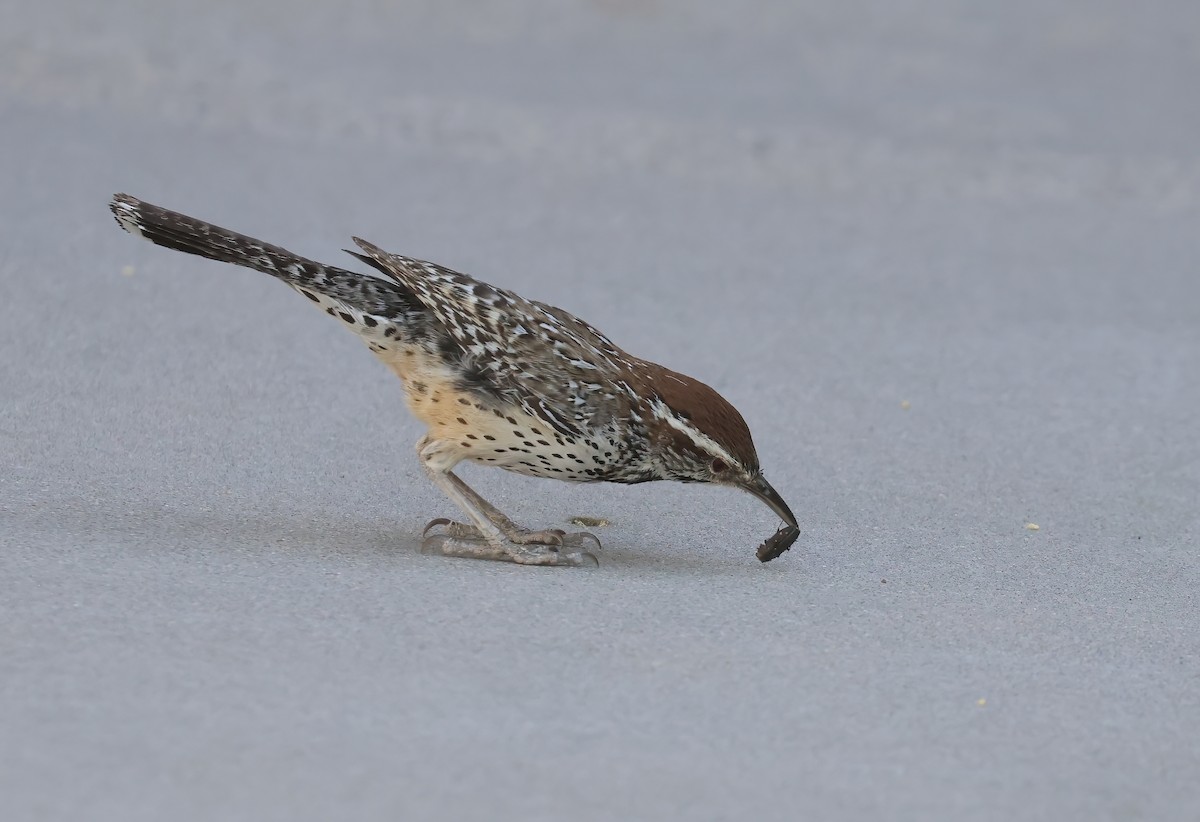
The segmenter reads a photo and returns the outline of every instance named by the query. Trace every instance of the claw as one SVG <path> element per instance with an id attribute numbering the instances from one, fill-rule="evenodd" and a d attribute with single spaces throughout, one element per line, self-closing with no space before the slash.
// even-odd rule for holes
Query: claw
<path id="1" fill-rule="evenodd" d="M 571 532 L 563 535 L 563 546 L 573 548 L 584 548 L 589 542 L 591 545 L 590 550 L 598 551 L 602 550 L 602 544 L 598 537 L 589 532 Z"/>
<path id="2" fill-rule="evenodd" d="M 434 529 L 435 527 L 452 524 L 451 520 L 447 518 L 436 518 L 428 522 L 422 533 L 422 537 L 423 539 L 428 536 L 430 530 Z"/>
<path id="3" fill-rule="evenodd" d="M 483 534 L 474 526 L 444 518 L 438 518 L 428 523 L 422 535 L 423 539 L 428 537 L 429 531 L 434 527 L 445 527 L 445 535 L 454 538 L 470 540 L 484 540 Z"/>

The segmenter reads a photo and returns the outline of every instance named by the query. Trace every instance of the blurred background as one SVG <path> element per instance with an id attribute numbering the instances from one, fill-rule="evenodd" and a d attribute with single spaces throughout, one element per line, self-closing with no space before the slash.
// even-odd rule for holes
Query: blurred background
<path id="1" fill-rule="evenodd" d="M 1193 819 L 1200 815 L 1200 640 L 1196 620 L 1200 381 L 1200 6 L 1192 2 L 683 2 L 647 0 L 572 2 L 0 2 L 0 618 L 0 815 L 10 819 L 605 818 Z M 466 468 L 468 481 L 517 520 L 546 528 L 581 514 L 609 519 L 600 571 L 564 574 L 419 556 L 416 535 L 451 506 L 421 477 L 410 448 L 422 432 L 402 409 L 400 387 L 358 342 L 267 277 L 154 248 L 118 231 L 105 205 L 120 190 L 334 263 L 353 234 L 577 312 L 632 352 L 708 381 L 744 412 L 769 476 L 800 517 L 804 533 L 789 555 L 760 567 L 752 550 L 774 527 L 761 505 L 715 488 L 570 486 Z"/>

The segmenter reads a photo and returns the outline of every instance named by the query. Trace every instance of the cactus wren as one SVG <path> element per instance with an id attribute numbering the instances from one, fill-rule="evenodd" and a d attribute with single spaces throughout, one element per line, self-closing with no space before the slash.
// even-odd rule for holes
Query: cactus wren
<path id="1" fill-rule="evenodd" d="M 460 461 L 469 460 L 523 474 L 579 482 L 637 483 L 656 480 L 715 483 L 743 488 L 767 504 L 786 524 L 759 547 L 757 557 L 765 563 L 789 549 L 800 533 L 793 513 L 763 476 L 748 427 L 737 410 L 707 384 L 626 353 L 588 323 L 559 308 L 531 300 L 431 263 L 392 254 L 354 237 L 361 252 L 348 252 L 384 276 L 370 276 L 316 263 L 281 248 L 118 193 L 109 204 L 121 228 L 161 246 L 265 272 L 281 280 L 357 334 L 403 382 L 408 408 L 429 428 L 416 447 L 425 474 L 468 516 L 469 524 L 435 518 L 424 530 L 422 551 L 452 556 L 491 559 L 534 565 L 576 566 L 594 563 L 599 541 L 593 534 L 521 529 L 451 471 Z"/>

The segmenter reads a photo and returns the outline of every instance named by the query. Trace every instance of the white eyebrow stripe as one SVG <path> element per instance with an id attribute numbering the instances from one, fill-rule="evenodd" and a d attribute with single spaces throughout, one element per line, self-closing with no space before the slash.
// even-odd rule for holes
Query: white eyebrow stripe
<path id="1" fill-rule="evenodd" d="M 653 403 L 652 408 L 660 418 L 666 421 L 669 425 L 687 436 L 702 450 L 722 459 L 731 467 L 740 465 L 739 461 L 713 440 L 706 435 L 678 419 L 662 401 L 658 400 Z"/>

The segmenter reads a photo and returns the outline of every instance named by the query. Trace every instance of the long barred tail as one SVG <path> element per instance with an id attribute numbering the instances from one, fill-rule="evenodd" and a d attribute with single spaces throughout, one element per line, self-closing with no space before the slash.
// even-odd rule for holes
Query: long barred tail
<path id="1" fill-rule="evenodd" d="M 209 223 L 147 203 L 126 194 L 115 194 L 109 205 L 119 225 L 128 232 L 141 236 L 160 246 L 264 272 L 281 280 L 321 306 L 332 316 L 338 316 L 362 335 L 373 338 L 381 335 L 386 324 L 394 327 L 389 336 L 417 337 L 428 333 L 429 316 L 413 294 L 397 284 L 371 276 L 317 263 L 281 248 Z"/>

